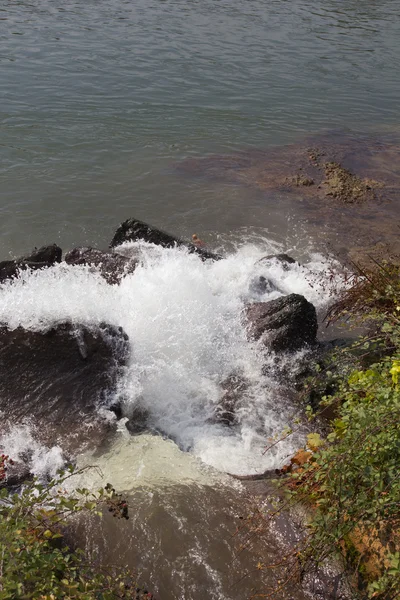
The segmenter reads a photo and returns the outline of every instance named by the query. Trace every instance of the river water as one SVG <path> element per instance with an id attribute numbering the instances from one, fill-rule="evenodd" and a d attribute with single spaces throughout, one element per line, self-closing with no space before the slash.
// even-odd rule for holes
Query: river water
<path id="1" fill-rule="evenodd" d="M 65 250 L 77 245 L 107 246 L 119 222 L 132 215 L 184 237 L 196 232 L 210 245 L 231 250 L 227 259 L 212 266 L 182 252 L 144 249 L 145 262 L 117 288 L 108 286 L 97 274 L 78 267 L 26 274 L 21 280 L 0 290 L 0 322 L 40 330 L 65 320 L 88 325 L 105 321 L 124 328 L 135 346 L 135 358 L 120 384 L 133 405 L 140 400 L 150 413 L 154 428 L 164 434 L 127 437 L 123 427 L 105 451 L 76 456 L 79 465 L 98 463 L 106 477 L 130 496 L 132 519 L 129 526 L 108 524 L 102 537 L 89 530 L 85 542 L 89 550 L 112 562 L 123 561 L 137 568 L 162 600 L 245 599 L 266 583 L 241 575 L 252 571 L 258 558 L 280 553 L 276 533 L 264 540 L 255 553 L 239 553 L 234 533 L 238 518 L 248 510 L 248 497 L 225 473 L 253 473 L 280 466 L 303 440 L 293 439 L 267 456 L 262 453 L 266 438 L 284 429 L 297 409 L 279 394 L 276 381 L 264 379 L 259 349 L 247 341 L 239 316 L 244 302 L 258 300 L 248 292 L 256 261 L 267 252 L 291 251 L 305 266 L 270 272 L 282 293 L 301 292 L 322 311 L 329 300 L 329 289 L 322 284 L 326 262 L 296 199 L 277 195 L 267 203 L 261 191 L 223 181 L 184 176 L 176 166 L 186 159 L 297 143 L 309 135 L 338 129 L 350 135 L 399 133 L 400 61 L 400 10 L 398 1 L 284 0 L 130 0 L 34 0 L 0 3 L 0 258 L 17 255 L 43 243 L 57 242 Z M 251 392 L 236 431 L 210 425 L 210 409 L 218 396 L 218 386 L 237 368 L 251 381 Z M 36 441 L 34 425 L 18 425 L 2 439 L 6 450 L 15 456 L 31 451 L 33 471 L 42 476 L 62 463 L 62 447 L 45 448 Z M 290 589 L 287 598 L 303 598 L 305 591 Z M 85 484 L 98 485 L 97 470 Z"/>
<path id="2" fill-rule="evenodd" d="M 167 0 L 67 0 L 1 1 L 0 6 L 0 249 L 2 254 L 23 252 L 45 240 L 58 242 L 64 247 L 85 243 L 103 245 L 109 241 L 116 223 L 132 215 L 179 234 L 225 232 L 245 226 L 266 226 L 276 236 L 294 236 L 292 223 L 251 191 L 230 186 L 189 181 L 177 176 L 171 167 L 183 158 L 294 142 L 307 134 L 334 129 L 369 130 L 398 128 L 400 87 L 399 67 L 400 11 L 398 0 L 347 0 L 269 0 Z"/>

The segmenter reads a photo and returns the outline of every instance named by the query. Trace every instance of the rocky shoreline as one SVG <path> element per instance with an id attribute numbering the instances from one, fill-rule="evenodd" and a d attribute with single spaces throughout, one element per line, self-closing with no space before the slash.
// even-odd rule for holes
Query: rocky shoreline
<path id="1" fill-rule="evenodd" d="M 129 360 L 132 350 L 131 341 L 121 327 L 117 328 L 106 323 L 87 325 L 62 322 L 45 331 L 33 331 L 21 328 L 11 330 L 4 322 L 0 327 L 0 410 L 4 416 L 4 424 L 21 423 L 28 418 L 36 422 L 39 440 L 48 446 L 60 444 L 66 456 L 72 457 L 84 448 L 96 448 L 106 443 L 111 431 L 115 430 L 117 418 L 125 417 L 123 405 L 113 399 L 118 379 Z M 315 307 L 300 294 L 291 294 L 264 302 L 255 302 L 244 307 L 242 318 L 248 332 L 249 340 L 259 340 L 267 354 L 293 353 L 303 349 L 314 351 L 319 347 L 317 341 L 317 317 Z M 164 247 L 182 246 L 206 261 L 220 260 L 222 256 L 161 231 L 141 221 L 129 219 L 118 228 L 108 251 L 91 248 L 75 248 L 64 255 L 63 261 L 70 266 L 85 265 L 99 273 L 110 286 L 117 285 L 141 263 L 139 254 L 129 258 L 114 249 L 125 242 L 143 241 Z M 62 249 L 51 244 L 17 260 L 0 263 L 0 280 L 2 285 L 11 285 L 25 270 L 52 269 L 62 262 Z M 221 386 L 221 398 L 215 409 L 214 421 L 228 427 L 235 425 L 237 411 L 247 384 L 238 374 L 233 373 Z M 277 289 L 276 284 L 268 279 L 268 267 L 278 263 L 286 270 L 295 260 L 286 254 L 268 255 L 257 263 L 258 268 L 265 267 L 265 275 L 259 275 L 249 283 L 256 290 Z M 133 434 L 146 430 L 146 411 L 136 410 L 126 418 L 126 428 Z M 26 469 L 17 464 L 8 475 L 14 485 L 19 473 L 26 474 Z M 106 411 L 107 419 L 98 415 L 101 406 Z"/>

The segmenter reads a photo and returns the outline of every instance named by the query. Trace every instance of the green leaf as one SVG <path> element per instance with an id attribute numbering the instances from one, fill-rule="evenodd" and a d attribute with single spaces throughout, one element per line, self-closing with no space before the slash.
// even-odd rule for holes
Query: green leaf
<path id="1" fill-rule="evenodd" d="M 316 451 L 319 448 L 325 444 L 325 442 L 321 437 L 319 433 L 311 433 L 307 435 L 307 445 L 312 451 Z"/>

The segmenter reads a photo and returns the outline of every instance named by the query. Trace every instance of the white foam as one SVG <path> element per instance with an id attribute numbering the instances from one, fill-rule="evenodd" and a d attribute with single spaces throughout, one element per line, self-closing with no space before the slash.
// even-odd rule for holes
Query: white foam
<path id="1" fill-rule="evenodd" d="M 266 300 L 292 292 L 301 293 L 319 308 L 326 303 L 333 285 L 326 281 L 327 260 L 314 255 L 306 266 L 293 265 L 287 270 L 276 261 L 267 268 L 255 262 L 265 254 L 259 247 L 247 245 L 225 259 L 217 262 L 202 262 L 199 257 L 182 249 L 163 249 L 142 243 L 126 245 L 120 250 L 126 254 L 141 252 L 141 264 L 134 273 L 126 276 L 119 286 L 109 286 L 97 271 L 83 266 L 68 266 L 64 263 L 47 270 L 22 273 L 18 281 L 0 286 L 0 322 L 6 322 L 11 329 L 20 326 L 40 331 L 63 321 L 89 325 L 103 322 L 122 327 L 129 336 L 132 349 L 131 363 L 119 385 L 118 395 L 125 399 L 127 413 L 138 403 L 149 411 L 151 425 L 171 437 L 185 450 L 189 450 L 205 462 L 221 470 L 238 473 L 252 473 L 278 466 L 294 449 L 300 440 L 294 438 L 275 447 L 273 452 L 262 455 L 267 436 L 282 431 L 289 419 L 293 407 L 282 396 L 276 382 L 262 375 L 263 358 L 258 347 L 248 341 L 241 314 L 245 302 L 257 300 Z M 239 373 L 250 382 L 247 398 L 240 410 L 240 425 L 230 428 L 211 422 L 214 410 L 220 396 L 220 385 L 231 373 Z M 272 279 L 279 289 L 263 295 L 250 290 L 252 280 L 261 274 Z"/>
<path id="2" fill-rule="evenodd" d="M 3 452 L 15 461 L 24 463 L 28 466 L 31 473 L 41 479 L 49 477 L 54 477 L 59 469 L 63 467 L 65 463 L 61 447 L 55 446 L 49 448 L 39 443 L 36 438 L 34 430 L 29 424 L 23 424 L 14 427 L 8 432 L 0 436 L 0 446 Z"/>

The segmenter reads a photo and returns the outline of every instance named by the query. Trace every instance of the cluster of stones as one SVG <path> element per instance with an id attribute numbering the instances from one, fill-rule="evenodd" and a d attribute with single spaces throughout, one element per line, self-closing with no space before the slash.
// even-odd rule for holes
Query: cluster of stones
<path id="1" fill-rule="evenodd" d="M 104 441 L 115 424 L 111 419 L 106 420 L 99 417 L 99 405 L 111 410 L 119 417 L 124 416 L 122 405 L 110 402 L 123 368 L 128 364 L 131 354 L 130 340 L 123 330 L 105 323 L 93 327 L 65 322 L 43 332 L 27 330 L 20 327 L 12 330 L 0 322 L 0 411 L 10 423 L 20 423 L 32 415 L 39 425 L 38 435 L 47 446 L 60 443 L 66 453 L 73 455 L 80 448 L 98 446 Z M 243 318 L 250 339 L 258 341 L 268 354 L 295 352 L 304 347 L 312 348 L 316 345 L 317 321 L 315 307 L 299 294 L 290 294 L 271 301 L 251 303 L 244 307 Z M 126 275 L 133 272 L 139 263 L 139 258 L 128 258 L 114 249 L 123 243 L 141 240 L 165 247 L 183 246 L 206 262 L 219 260 L 223 257 L 135 219 L 128 219 L 118 228 L 107 251 L 91 248 L 76 248 L 65 254 L 63 261 L 70 265 L 87 265 L 97 270 L 109 285 L 118 285 Z M 54 244 L 33 251 L 30 255 L 0 263 L 0 284 L 11 285 L 26 270 L 53 268 L 62 261 L 62 250 Z M 215 421 L 228 426 L 236 424 L 237 405 L 243 397 L 247 383 L 233 373 L 221 386 L 221 399 L 215 410 Z M 129 415 L 127 427 L 132 434 L 146 429 L 147 412 L 139 409 Z M 261 262 L 267 266 L 273 261 L 279 261 L 285 270 L 296 261 L 285 254 L 264 257 Z M 274 285 L 262 275 L 253 284 L 264 290 Z"/>

